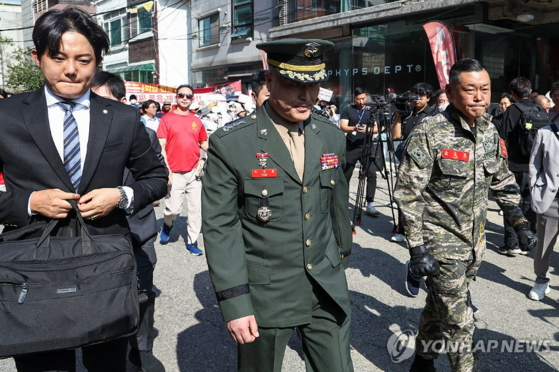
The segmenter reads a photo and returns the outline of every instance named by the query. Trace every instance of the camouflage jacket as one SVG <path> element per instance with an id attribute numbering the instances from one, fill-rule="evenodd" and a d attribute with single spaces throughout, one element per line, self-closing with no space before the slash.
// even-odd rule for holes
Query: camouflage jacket
<path id="1" fill-rule="evenodd" d="M 451 105 L 445 112 L 426 119 L 416 126 L 407 141 L 402 162 L 400 166 L 394 196 L 403 214 L 404 226 L 409 248 L 425 244 L 434 256 L 458 259 L 467 257 L 469 253 L 484 237 L 484 227 L 486 219 L 488 196 L 489 189 L 513 226 L 527 222 L 518 207 L 519 201 L 518 187 L 512 174 L 508 169 L 506 149 L 491 121 L 491 117 L 487 114 L 476 120 L 474 133 L 455 108 Z"/>

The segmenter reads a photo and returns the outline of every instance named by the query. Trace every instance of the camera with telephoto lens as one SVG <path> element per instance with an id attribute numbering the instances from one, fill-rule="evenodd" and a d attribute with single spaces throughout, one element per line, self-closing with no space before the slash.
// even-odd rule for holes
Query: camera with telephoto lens
<path id="1" fill-rule="evenodd" d="M 409 94 L 410 92 L 408 91 L 399 96 L 393 93 L 389 94 L 389 102 L 393 107 L 393 112 L 406 115 L 411 113 L 413 110 L 412 101 L 419 99 L 419 96 L 416 94 Z"/>

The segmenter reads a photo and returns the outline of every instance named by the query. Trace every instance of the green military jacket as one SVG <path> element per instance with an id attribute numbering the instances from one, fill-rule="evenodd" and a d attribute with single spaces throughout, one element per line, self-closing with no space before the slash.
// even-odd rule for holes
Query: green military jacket
<path id="1" fill-rule="evenodd" d="M 435 257 L 454 259 L 466 259 L 473 248 L 485 238 L 485 227 L 489 189 L 513 226 L 526 221 L 518 207 L 519 201 L 518 187 L 512 174 L 508 169 L 506 149 L 487 113 L 475 121 L 475 133 L 452 105 L 446 111 L 423 121 L 414 129 L 406 143 L 403 159 L 399 169 L 394 196 L 404 218 L 404 228 L 409 247 L 416 247 L 424 243 Z"/>
<path id="2" fill-rule="evenodd" d="M 346 313 L 350 314 L 349 294 L 344 269 L 348 264 L 352 241 L 351 228 L 348 216 L 348 186 L 342 171 L 345 161 L 345 139 L 341 130 L 326 120 L 314 114 L 304 123 L 305 158 L 303 182 L 299 179 L 288 150 L 265 110 L 261 108 L 257 113 L 221 128 L 210 136 L 207 167 L 203 183 L 202 205 L 204 244 L 210 273 L 223 317 L 227 321 L 254 314 L 259 325 L 265 327 L 285 327 L 309 323 L 311 319 L 312 284 L 308 277 L 317 282 Z M 253 176 L 253 170 L 260 170 L 257 154 L 267 154 L 267 173 L 277 172 L 277 177 L 260 178 Z M 330 153 L 339 156 L 339 168 L 321 170 L 321 156 Z M 259 208 L 265 204 L 272 210 L 271 220 L 264 222 L 257 217 Z"/>

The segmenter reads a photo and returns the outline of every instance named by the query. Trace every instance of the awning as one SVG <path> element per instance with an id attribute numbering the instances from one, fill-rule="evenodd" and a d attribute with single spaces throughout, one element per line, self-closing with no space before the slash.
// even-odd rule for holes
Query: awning
<path id="1" fill-rule="evenodd" d="M 141 71 L 150 72 L 155 71 L 155 65 L 152 63 L 149 64 L 139 65 L 110 69 L 106 70 L 112 73 L 117 73 L 135 71 Z"/>

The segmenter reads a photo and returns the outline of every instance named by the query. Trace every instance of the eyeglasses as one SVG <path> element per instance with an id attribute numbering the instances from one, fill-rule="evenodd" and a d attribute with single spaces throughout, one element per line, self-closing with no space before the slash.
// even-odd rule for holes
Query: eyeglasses
<path id="1" fill-rule="evenodd" d="M 191 94 L 181 93 L 177 93 L 177 97 L 181 99 L 185 98 L 190 99 L 191 99 L 195 96 Z"/>

